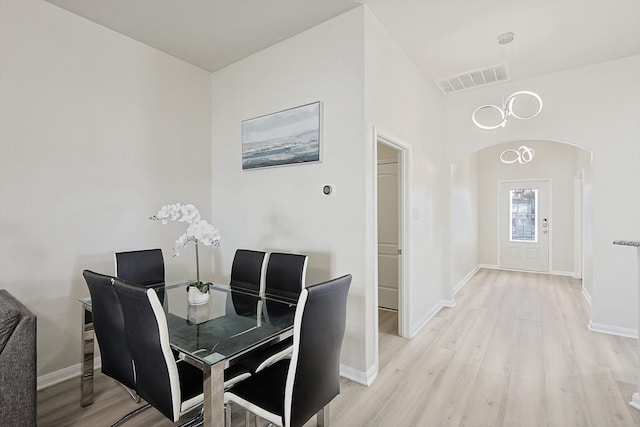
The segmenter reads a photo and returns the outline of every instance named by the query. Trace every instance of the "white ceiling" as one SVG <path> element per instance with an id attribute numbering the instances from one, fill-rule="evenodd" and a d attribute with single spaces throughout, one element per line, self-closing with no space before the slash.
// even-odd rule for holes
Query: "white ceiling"
<path id="1" fill-rule="evenodd" d="M 59 0 L 46 0 L 54 4 L 118 32 L 210 71 L 214 71 L 365 3 L 430 80 L 510 61 L 512 79 L 517 80 L 553 72 L 640 54 L 640 0 L 358 0 Z M 497 35 L 508 31 L 515 32 L 515 40 L 507 50 L 497 44 Z"/>

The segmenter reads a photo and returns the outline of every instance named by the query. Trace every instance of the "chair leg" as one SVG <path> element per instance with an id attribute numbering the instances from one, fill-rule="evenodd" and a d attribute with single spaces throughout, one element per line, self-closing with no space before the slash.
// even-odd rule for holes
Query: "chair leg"
<path id="1" fill-rule="evenodd" d="M 225 404 L 224 413 L 225 411 L 225 427 L 231 427 L 231 422 L 232 402 L 229 402 Z"/>
<path id="2" fill-rule="evenodd" d="M 121 424 L 125 421 L 129 419 L 139 413 L 151 407 L 151 404 L 147 403 L 145 405 L 141 406 L 125 415 L 110 426 L 111 427 L 115 427 Z"/>
<path id="3" fill-rule="evenodd" d="M 120 383 L 116 381 L 119 384 L 129 393 L 132 398 L 136 403 L 140 403 L 141 400 L 140 396 L 138 396 L 136 392 L 123 384 Z"/>
<path id="4" fill-rule="evenodd" d="M 330 425 L 330 419 L 329 404 L 326 404 L 321 410 L 317 412 L 317 426 L 320 427 L 329 427 Z"/>
<path id="5" fill-rule="evenodd" d="M 245 410 L 245 427 L 257 427 L 257 416 L 251 412 L 247 410 Z M 253 421 L 252 423 L 250 422 Z"/>

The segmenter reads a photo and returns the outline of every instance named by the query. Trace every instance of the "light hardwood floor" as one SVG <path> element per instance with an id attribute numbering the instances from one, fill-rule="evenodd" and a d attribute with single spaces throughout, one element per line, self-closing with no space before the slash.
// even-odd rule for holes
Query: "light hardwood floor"
<path id="1" fill-rule="evenodd" d="M 566 277 L 481 269 L 456 297 L 456 307 L 441 310 L 414 339 L 407 340 L 397 336 L 397 315 L 380 310 L 380 373 L 370 388 L 342 379 L 341 394 L 331 403 L 331 423 L 332 427 L 491 426 L 536 426 L 581 427 L 640 426 L 640 412 L 627 405 L 636 387 L 637 369 L 637 341 L 588 331 L 589 309 L 581 293 L 580 282 Z M 96 372 L 96 403 L 85 409 L 79 407 L 79 380 L 68 381 L 38 392 L 38 426 L 104 426 L 136 406 L 126 393 L 110 379 Z M 150 408 L 124 425 L 129 426 L 169 426 L 174 425 Z M 244 416 L 234 411 L 234 427 L 244 425 Z M 313 418 L 304 427 L 316 426 Z"/>

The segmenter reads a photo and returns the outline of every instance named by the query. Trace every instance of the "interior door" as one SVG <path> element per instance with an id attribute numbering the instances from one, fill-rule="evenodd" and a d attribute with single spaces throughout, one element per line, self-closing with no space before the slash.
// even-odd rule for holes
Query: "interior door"
<path id="1" fill-rule="evenodd" d="M 399 254 L 398 233 L 398 165 L 397 161 L 379 162 L 378 167 L 378 293 L 378 306 L 398 311 Z"/>
<path id="2" fill-rule="evenodd" d="M 549 272 L 549 249 L 551 230 L 551 223 L 549 205 L 550 187 L 548 179 L 538 181 L 517 181 L 501 182 L 499 186 L 500 198 L 499 220 L 500 264 L 501 268 L 541 272 Z"/>

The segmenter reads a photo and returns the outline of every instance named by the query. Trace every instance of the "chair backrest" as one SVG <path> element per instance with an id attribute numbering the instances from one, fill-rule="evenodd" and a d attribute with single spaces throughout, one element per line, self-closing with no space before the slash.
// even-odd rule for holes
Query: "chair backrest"
<path id="1" fill-rule="evenodd" d="M 155 288 L 162 304 L 164 300 L 165 267 L 161 249 L 147 249 L 134 251 L 118 252 L 114 253 L 115 267 L 115 276 L 130 283 Z"/>
<path id="2" fill-rule="evenodd" d="M 125 333 L 134 362 L 136 379 L 137 392 L 139 396 L 157 409 L 167 417 L 175 422 L 179 419 L 181 402 L 180 379 L 169 341 L 169 336 L 165 313 L 154 289 L 148 289 L 114 278 L 114 285 L 122 306 L 125 320 Z"/>
<path id="3" fill-rule="evenodd" d="M 232 265 L 230 281 L 230 287 L 233 288 L 247 290 L 257 293 L 264 293 L 264 283 L 263 278 L 266 265 L 266 252 L 241 249 L 236 250 Z"/>
<path id="4" fill-rule="evenodd" d="M 264 273 L 267 258 L 265 252 L 241 249 L 237 249 L 235 254 L 232 266 L 230 282 L 230 288 L 234 290 L 240 290 L 261 295 L 264 293 Z M 257 308 L 258 301 L 255 297 L 242 293 L 234 292 L 230 295 L 233 306 L 233 311 L 240 316 L 257 316 L 258 306 Z"/>
<path id="5" fill-rule="evenodd" d="M 345 329 L 347 296 L 351 281 L 351 274 L 303 289 L 295 313 L 293 351 L 285 387 L 285 427 L 301 427 L 305 422 L 337 396 L 340 390 L 340 355 Z"/>
<path id="6" fill-rule="evenodd" d="M 124 317 L 120 301 L 112 282 L 112 277 L 96 273 L 85 269 L 83 274 L 91 296 L 93 326 L 100 350 L 102 363 L 101 369 L 104 374 L 116 380 L 127 387 L 132 389 L 136 387 L 131 353 L 125 336 Z"/>
<path id="7" fill-rule="evenodd" d="M 269 295 L 273 295 L 296 301 L 305 285 L 308 256 L 299 254 L 275 253 L 269 254 L 265 277 L 265 292 Z"/>

